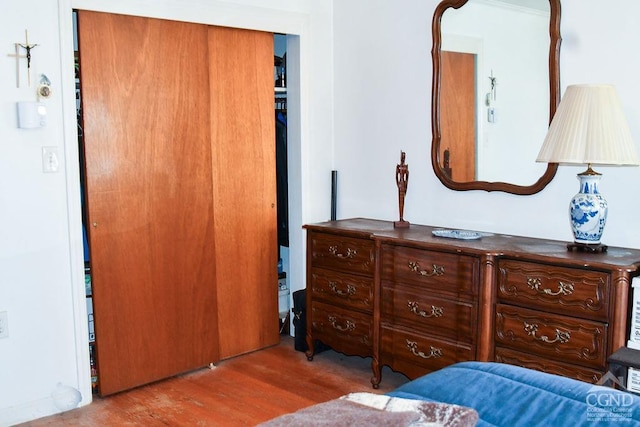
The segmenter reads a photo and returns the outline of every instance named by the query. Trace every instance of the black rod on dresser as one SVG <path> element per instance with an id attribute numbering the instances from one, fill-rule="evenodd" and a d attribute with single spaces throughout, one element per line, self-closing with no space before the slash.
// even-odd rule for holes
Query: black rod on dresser
<path id="1" fill-rule="evenodd" d="M 331 220 L 334 221 L 336 220 L 337 212 L 337 170 L 332 170 L 331 175 Z"/>

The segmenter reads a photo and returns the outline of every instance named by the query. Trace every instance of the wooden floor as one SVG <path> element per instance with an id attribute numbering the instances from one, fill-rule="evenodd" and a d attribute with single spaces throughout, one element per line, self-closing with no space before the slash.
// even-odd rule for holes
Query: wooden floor
<path id="1" fill-rule="evenodd" d="M 330 350 L 317 354 L 310 363 L 304 354 L 294 350 L 293 338 L 283 335 L 281 343 L 275 347 L 223 361 L 212 369 L 203 369 L 105 398 L 95 397 L 93 403 L 82 408 L 30 422 L 22 425 L 31 427 L 50 426 L 150 426 L 252 426 L 280 415 L 314 404 L 330 400 L 351 392 L 365 391 L 383 394 L 408 381 L 404 375 L 392 371 L 385 367 L 379 389 L 375 390 L 370 386 L 371 370 L 371 359 L 344 355 Z"/>

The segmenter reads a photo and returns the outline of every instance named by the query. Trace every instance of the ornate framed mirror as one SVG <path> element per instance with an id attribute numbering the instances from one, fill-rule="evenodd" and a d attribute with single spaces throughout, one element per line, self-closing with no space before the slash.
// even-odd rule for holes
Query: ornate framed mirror
<path id="1" fill-rule="evenodd" d="M 559 102 L 560 92 L 559 70 L 560 36 L 560 0 L 443 0 L 436 8 L 432 23 L 433 44 L 432 48 L 433 70 L 432 93 L 432 136 L 431 159 L 435 174 L 446 187 L 457 191 L 470 190 L 500 191 L 522 195 L 535 194 L 543 189 L 555 176 L 558 164 L 543 164 L 534 162 Z"/>

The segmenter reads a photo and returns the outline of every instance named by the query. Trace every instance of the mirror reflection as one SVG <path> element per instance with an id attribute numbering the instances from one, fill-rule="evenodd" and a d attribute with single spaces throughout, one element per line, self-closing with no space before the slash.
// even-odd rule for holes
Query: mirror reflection
<path id="1" fill-rule="evenodd" d="M 434 68 L 434 78 L 439 78 L 439 98 L 435 103 L 434 144 L 436 173 L 447 186 L 456 189 L 496 189 L 522 194 L 531 194 L 543 188 L 537 185 L 541 177 L 550 181 L 548 165 L 534 162 L 546 134 L 551 115 L 557 103 L 557 75 L 549 75 L 558 64 L 553 38 L 560 37 L 549 30 L 557 16 L 552 17 L 552 5 L 558 0 L 470 0 L 442 2 L 449 4 L 442 8 L 440 35 L 440 48 L 436 49 L 434 33 Z M 508 183 L 508 188 L 493 188 L 490 183 Z M 484 186 L 474 187 L 474 183 L 487 183 L 489 187 Z M 463 184 L 463 188 L 454 188 L 457 183 Z M 437 23 L 434 17 L 434 32 Z"/>

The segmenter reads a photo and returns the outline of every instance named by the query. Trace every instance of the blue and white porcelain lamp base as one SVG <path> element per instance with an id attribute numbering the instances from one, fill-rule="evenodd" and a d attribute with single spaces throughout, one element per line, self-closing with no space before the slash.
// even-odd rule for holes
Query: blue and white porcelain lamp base
<path id="1" fill-rule="evenodd" d="M 574 244 L 567 245 L 570 250 L 577 250 L 595 252 L 603 252 L 607 250 L 607 246 L 601 244 L 601 238 L 607 218 L 608 210 L 608 206 L 607 202 L 599 192 L 598 187 L 601 176 L 602 175 L 592 170 L 590 165 L 587 170 L 577 175 L 580 182 L 580 191 L 572 198 L 569 208 L 570 220 L 574 237 Z"/>

